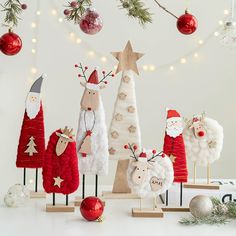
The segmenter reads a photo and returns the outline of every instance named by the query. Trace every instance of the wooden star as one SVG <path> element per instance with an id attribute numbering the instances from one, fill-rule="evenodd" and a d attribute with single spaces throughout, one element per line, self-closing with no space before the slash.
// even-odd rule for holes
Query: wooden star
<path id="1" fill-rule="evenodd" d="M 175 162 L 176 156 L 175 156 L 171 154 L 169 157 L 173 164 Z"/>
<path id="2" fill-rule="evenodd" d="M 112 146 L 109 150 L 109 154 L 112 155 L 114 155 L 116 151 Z"/>
<path id="3" fill-rule="evenodd" d="M 53 178 L 54 180 L 54 186 L 58 186 L 60 189 L 61 182 L 65 181 L 62 179 L 58 176 L 59 177 L 55 177 Z"/>
<path id="4" fill-rule="evenodd" d="M 137 66 L 136 61 L 141 58 L 144 54 L 135 52 L 133 52 L 132 46 L 130 41 L 128 41 L 126 45 L 124 50 L 121 52 L 114 52 L 110 53 L 119 61 L 119 63 L 117 67 L 116 73 L 119 73 L 120 71 L 131 70 L 135 72 L 135 73 L 139 75 L 139 72 Z"/>
<path id="5" fill-rule="evenodd" d="M 128 128 L 128 129 L 130 133 L 135 133 L 136 131 L 136 127 L 132 125 Z"/>

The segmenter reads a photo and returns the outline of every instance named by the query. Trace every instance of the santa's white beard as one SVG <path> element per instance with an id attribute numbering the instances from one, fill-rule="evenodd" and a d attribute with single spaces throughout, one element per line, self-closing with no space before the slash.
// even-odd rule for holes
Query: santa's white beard
<path id="1" fill-rule="evenodd" d="M 40 109 L 40 94 L 38 93 L 31 93 L 31 91 L 28 95 L 27 99 L 26 100 L 26 112 L 28 116 L 30 119 L 34 119 L 37 115 Z"/>
<path id="2" fill-rule="evenodd" d="M 182 127 L 171 126 L 173 127 L 167 127 L 166 130 L 167 135 L 171 136 L 169 137 L 174 137 L 174 138 L 180 135 L 181 133 L 182 135 L 183 129 Z"/>

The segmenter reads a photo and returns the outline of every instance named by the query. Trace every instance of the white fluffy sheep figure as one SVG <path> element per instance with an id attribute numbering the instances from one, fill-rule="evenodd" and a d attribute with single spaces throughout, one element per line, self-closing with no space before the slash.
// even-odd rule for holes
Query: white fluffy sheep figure
<path id="1" fill-rule="evenodd" d="M 126 145 L 125 148 L 131 150 L 133 159 L 130 163 L 127 171 L 128 181 L 129 187 L 142 198 L 147 197 L 151 197 L 155 198 L 159 195 L 163 193 L 170 188 L 173 182 L 174 177 L 173 166 L 170 160 L 165 154 L 161 152 L 157 154 L 155 150 L 144 151 L 137 155 L 136 152 L 137 148 L 136 146 L 132 147 L 131 145 Z"/>
<path id="2" fill-rule="evenodd" d="M 207 117 L 206 118 L 204 112 L 203 114 L 195 116 L 190 120 L 186 121 L 186 126 L 183 133 L 184 138 L 187 157 L 194 162 L 194 178 L 196 178 L 196 165 L 203 166 L 208 166 L 208 183 L 209 181 L 209 175 L 210 171 L 209 170 L 211 164 L 220 158 L 221 153 L 223 144 L 223 129 L 221 125 L 217 121 Z"/>

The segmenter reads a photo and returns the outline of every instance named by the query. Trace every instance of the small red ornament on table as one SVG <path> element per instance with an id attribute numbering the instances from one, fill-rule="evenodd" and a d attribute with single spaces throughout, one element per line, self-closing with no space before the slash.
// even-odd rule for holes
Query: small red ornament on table
<path id="1" fill-rule="evenodd" d="M 91 196 L 89 197 L 87 197 L 81 202 L 80 209 L 81 214 L 86 220 L 91 221 L 101 221 L 101 217 L 104 210 L 104 206 L 102 202 L 99 198 Z"/>
<path id="2" fill-rule="evenodd" d="M 198 23 L 196 17 L 188 13 L 187 10 L 186 10 L 184 15 L 180 16 L 177 21 L 177 27 L 180 33 L 187 35 L 193 34 L 196 30 L 198 26 Z"/>

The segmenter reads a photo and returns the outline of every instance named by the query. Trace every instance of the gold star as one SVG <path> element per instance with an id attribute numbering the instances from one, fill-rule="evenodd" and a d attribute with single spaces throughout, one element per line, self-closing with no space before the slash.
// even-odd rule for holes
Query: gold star
<path id="1" fill-rule="evenodd" d="M 134 113 L 135 111 L 135 107 L 131 106 L 128 107 L 128 112 L 130 113 Z"/>
<path id="2" fill-rule="evenodd" d="M 120 113 L 117 113 L 115 116 L 115 120 L 118 121 L 122 121 L 123 117 Z"/>
<path id="3" fill-rule="evenodd" d="M 135 133 L 136 131 L 136 127 L 132 125 L 128 128 L 128 129 L 130 133 Z"/>
<path id="4" fill-rule="evenodd" d="M 111 147 L 109 150 L 109 154 L 112 155 L 114 155 L 116 151 L 115 149 Z"/>
<path id="5" fill-rule="evenodd" d="M 116 73 L 118 73 L 121 71 L 129 70 L 133 70 L 135 73 L 139 75 L 139 72 L 137 66 L 136 61 L 141 58 L 144 54 L 135 52 L 133 52 L 132 46 L 130 41 L 128 41 L 123 52 L 114 52 L 110 53 L 119 61 L 119 63 L 117 67 Z"/>
<path id="6" fill-rule="evenodd" d="M 53 178 L 54 180 L 54 186 L 58 186 L 60 189 L 61 182 L 65 181 L 62 179 L 58 176 L 59 177 L 55 177 Z"/>
<path id="7" fill-rule="evenodd" d="M 174 163 L 175 163 L 176 156 L 175 156 L 171 154 L 169 157 L 173 164 Z"/>

